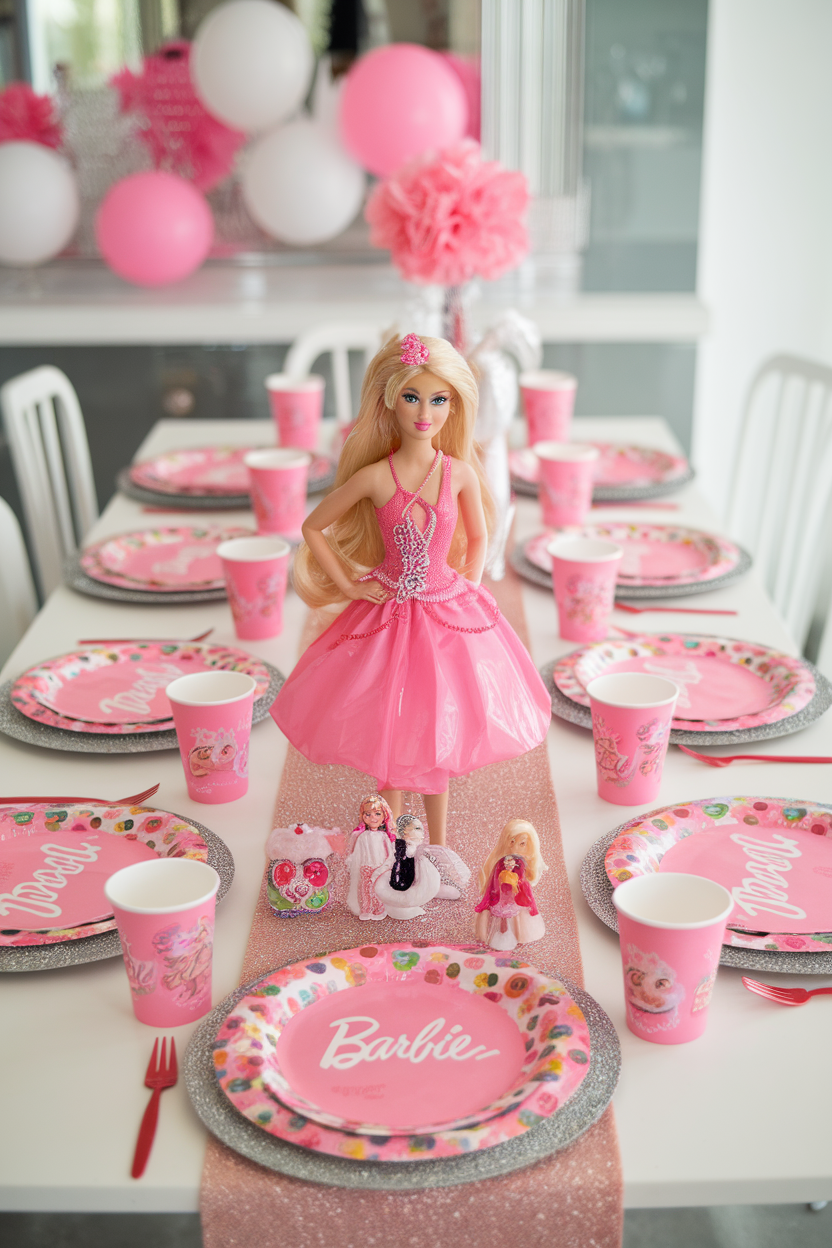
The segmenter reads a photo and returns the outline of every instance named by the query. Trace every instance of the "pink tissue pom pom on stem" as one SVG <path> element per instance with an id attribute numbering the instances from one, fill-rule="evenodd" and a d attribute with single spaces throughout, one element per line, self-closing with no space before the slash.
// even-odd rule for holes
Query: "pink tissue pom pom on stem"
<path id="1" fill-rule="evenodd" d="M 28 84 L 13 82 L 0 93 L 0 142 L 15 141 L 30 141 L 56 149 L 60 147 L 63 139 L 63 128 L 54 111 L 54 101 L 47 95 L 38 95 Z"/>
<path id="2" fill-rule="evenodd" d="M 391 250 L 393 261 L 407 280 L 429 284 L 458 285 L 476 276 L 491 280 L 517 266 L 528 252 L 528 240 L 523 218 L 530 198 L 524 174 L 504 169 L 497 161 L 483 162 L 477 142 L 464 140 L 431 156 L 418 158 L 375 187 L 364 213 L 371 227 L 371 243 Z"/>

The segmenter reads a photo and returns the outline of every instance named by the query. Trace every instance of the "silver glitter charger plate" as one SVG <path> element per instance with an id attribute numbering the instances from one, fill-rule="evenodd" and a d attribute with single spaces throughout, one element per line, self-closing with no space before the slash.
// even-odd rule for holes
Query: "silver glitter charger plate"
<path id="1" fill-rule="evenodd" d="M 802 710 L 777 722 L 723 732 L 715 732 L 680 729 L 672 729 L 669 738 L 671 744 L 695 746 L 710 745 L 730 745 L 777 738 L 800 731 L 819 718 L 832 704 L 832 683 L 812 664 L 803 660 L 815 679 L 816 690 L 813 698 Z M 591 711 L 564 694 L 554 682 L 554 669 L 559 660 L 553 660 L 539 670 L 551 698 L 553 715 L 591 731 L 592 727 Z"/>
<path id="2" fill-rule="evenodd" d="M 597 486 L 593 489 L 592 502 L 625 502 L 660 498 L 676 491 L 693 480 L 695 476 L 695 470 L 690 465 L 684 473 L 667 482 L 642 485 Z M 537 498 L 539 493 L 539 487 L 537 483 L 511 476 L 511 488 L 519 495 Z"/>
<path id="3" fill-rule="evenodd" d="M 720 589 L 744 576 L 752 566 L 751 556 L 739 547 L 739 558 L 737 564 L 729 571 L 708 581 L 682 585 L 644 586 L 631 586 L 617 585 L 615 598 L 645 600 L 679 598 Z M 516 572 L 526 580 L 552 592 L 552 576 L 527 559 L 523 551 L 522 544 L 518 543 L 511 552 L 509 560 Z"/>
<path id="4" fill-rule="evenodd" d="M 45 748 L 95 754 L 132 754 L 179 748 L 175 729 L 142 734 L 96 734 L 76 732 L 37 722 L 22 714 L 12 702 L 11 694 L 15 681 L 11 679 L 0 686 L 0 732 L 15 739 Z M 261 660 L 270 673 L 269 687 L 254 703 L 252 723 L 257 724 L 268 716 L 269 710 L 285 680 L 284 676 L 277 668 Z"/>
<path id="5" fill-rule="evenodd" d="M 572 1143 L 600 1118 L 613 1096 L 620 1072 L 621 1057 L 618 1036 L 608 1016 L 591 996 L 567 980 L 559 977 L 586 1017 L 590 1036 L 590 1063 L 588 1073 L 572 1097 L 548 1119 L 528 1130 L 525 1134 L 488 1149 L 451 1158 L 404 1163 L 351 1161 L 318 1153 L 273 1137 L 234 1109 L 221 1090 L 216 1078 L 213 1056 L 214 1041 L 220 1026 L 237 1003 L 264 978 L 260 976 L 228 996 L 204 1021 L 193 1036 L 183 1062 L 183 1079 L 197 1113 L 211 1133 L 237 1152 L 267 1168 L 302 1180 L 351 1189 L 400 1191 L 453 1186 L 499 1176 L 533 1164 Z"/>
<path id="6" fill-rule="evenodd" d="M 832 953 L 801 953 L 776 950 L 757 950 L 723 945 L 720 960 L 721 965 L 770 974 L 780 972 L 794 974 L 832 974 Z M 612 900 L 613 889 L 605 870 L 605 857 L 607 849 L 624 828 L 622 823 L 593 844 L 583 862 L 581 869 L 581 885 L 584 896 L 591 909 L 603 923 L 617 933 L 618 929 L 618 916 Z M 645 818 L 656 812 L 646 812 Z"/>
<path id="7" fill-rule="evenodd" d="M 118 932 L 114 930 L 56 944 L 22 947 L 0 947 L 0 972 L 24 972 L 53 970 L 119 956 L 122 952 Z M 221 900 L 229 890 L 234 876 L 234 860 L 228 847 L 218 835 L 188 816 L 177 815 L 198 831 L 208 846 L 208 863 L 221 876 L 216 901 Z"/>
<path id="8" fill-rule="evenodd" d="M 158 592 L 115 586 L 94 579 L 87 575 L 80 564 L 80 556 L 76 554 L 65 561 L 63 571 L 65 583 L 71 588 L 87 595 L 111 601 L 140 605 L 150 605 L 155 607 L 167 605 L 184 605 L 203 602 L 224 601 L 227 596 L 225 587 L 210 589 L 183 591 Z"/>

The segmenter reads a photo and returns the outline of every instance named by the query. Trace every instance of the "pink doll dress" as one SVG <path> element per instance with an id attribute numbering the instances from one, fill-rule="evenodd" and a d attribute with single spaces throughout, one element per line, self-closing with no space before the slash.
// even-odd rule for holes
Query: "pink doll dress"
<path id="1" fill-rule="evenodd" d="M 551 700 L 524 646 L 501 615 L 491 593 L 448 567 L 447 558 L 458 517 L 451 486 L 452 460 L 438 452 L 429 476 L 439 467 L 442 475 L 436 507 L 426 502 L 420 493 L 404 490 L 389 459 L 396 493 L 376 514 L 385 544 L 385 560 L 363 579 L 377 579 L 392 595 L 385 604 L 353 600 L 327 631 L 309 646 L 288 678 L 272 708 L 271 715 L 292 744 L 313 763 L 348 765 L 376 779 L 378 787 L 432 794 L 444 792 L 451 776 L 465 775 L 482 766 L 524 754 L 544 741 L 551 716 Z M 423 530 L 417 526 L 412 513 L 417 502 L 426 518 Z"/>

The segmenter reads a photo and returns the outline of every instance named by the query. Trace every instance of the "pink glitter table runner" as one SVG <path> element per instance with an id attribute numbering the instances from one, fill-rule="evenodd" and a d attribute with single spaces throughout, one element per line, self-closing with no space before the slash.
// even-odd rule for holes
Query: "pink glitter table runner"
<path id="1" fill-rule="evenodd" d="M 413 1192 L 367 1191 L 319 1186 L 266 1170 L 210 1137 L 202 1179 L 201 1214 L 205 1248 L 310 1248 L 321 1245 L 355 1248 L 381 1243 L 387 1248 L 431 1248 L 451 1240 L 484 1248 L 502 1248 L 508 1238 L 524 1244 L 564 1248 L 618 1248 L 621 1242 L 623 1184 L 612 1108 L 572 1146 L 528 1168 L 502 1177 L 449 1188 L 428 1188 Z M 535 964 L 582 985 L 583 977 L 576 924 L 563 855 L 558 816 L 545 743 L 521 758 L 487 767 L 451 783 L 448 820 L 449 842 L 475 870 L 466 901 L 434 903 L 425 919 L 406 924 L 390 919 L 372 925 L 374 943 L 410 937 L 461 944 L 473 939 L 473 900 L 477 869 L 502 826 L 512 815 L 530 818 L 539 832 L 543 857 L 550 868 L 534 892 L 548 929 L 545 938 L 522 952 Z M 348 948 L 367 939 L 367 926 L 340 904 L 310 920 L 274 918 L 267 900 L 264 875 L 239 982 L 245 983 L 279 966 L 328 949 Z M 314 766 L 289 746 L 272 825 L 282 827 L 299 818 L 327 827 L 353 828 L 361 798 L 373 787 L 366 777 L 347 768 Z M 510 568 L 504 581 L 490 585 L 501 610 L 523 641 L 527 641 L 519 580 Z M 333 882 L 336 896 L 346 896 L 347 872 L 340 859 Z M 304 646 L 321 626 L 311 617 Z M 421 800 L 415 796 L 411 808 L 421 813 Z"/>

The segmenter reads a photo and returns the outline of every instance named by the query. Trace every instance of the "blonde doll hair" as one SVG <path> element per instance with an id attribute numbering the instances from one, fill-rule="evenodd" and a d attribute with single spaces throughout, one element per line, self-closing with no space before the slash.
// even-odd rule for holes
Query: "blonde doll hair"
<path id="1" fill-rule="evenodd" d="M 522 857 L 526 867 L 526 881 L 533 887 L 548 868 L 541 856 L 538 833 L 530 822 L 521 818 L 513 818 L 508 821 L 501 832 L 496 845 L 481 868 L 479 880 L 480 892 L 483 893 L 487 887 L 496 864 L 505 856 Z M 512 837 L 525 832 L 532 849 L 531 853 L 522 855 L 511 848 Z"/>
<path id="2" fill-rule="evenodd" d="M 357 420 L 342 449 L 336 474 L 336 488 L 346 483 L 359 469 L 383 459 L 400 444 L 393 410 L 401 393 L 417 374 L 428 372 L 437 376 L 452 392 L 449 416 L 433 443 L 438 450 L 473 466 L 479 480 L 488 531 L 493 527 L 493 506 L 473 437 L 478 403 L 477 382 L 469 364 L 445 339 L 422 338 L 430 353 L 428 364 L 413 366 L 401 364 L 401 338 L 390 338 L 371 362 L 364 377 Z M 382 563 L 385 549 L 372 502 L 365 497 L 326 530 L 327 540 L 353 580 Z M 293 569 L 294 586 L 301 598 L 314 609 L 344 601 L 343 595 L 302 542 L 296 554 Z M 447 560 L 459 572 L 465 571 L 466 547 L 464 527 L 459 520 Z"/>

